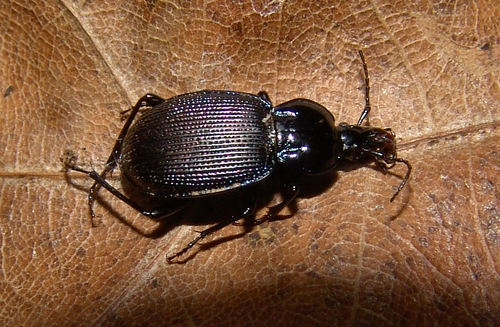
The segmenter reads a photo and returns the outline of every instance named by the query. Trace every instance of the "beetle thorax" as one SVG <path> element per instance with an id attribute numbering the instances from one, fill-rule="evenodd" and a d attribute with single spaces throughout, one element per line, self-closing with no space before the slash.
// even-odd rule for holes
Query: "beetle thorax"
<path id="1" fill-rule="evenodd" d="M 276 142 L 277 146 L 276 159 L 278 166 L 284 170 L 299 175 L 317 174 L 329 171 L 337 164 L 339 143 L 333 117 L 324 107 L 312 101 L 303 99 L 295 99 L 280 105 L 274 109 L 274 114 L 276 134 Z"/>

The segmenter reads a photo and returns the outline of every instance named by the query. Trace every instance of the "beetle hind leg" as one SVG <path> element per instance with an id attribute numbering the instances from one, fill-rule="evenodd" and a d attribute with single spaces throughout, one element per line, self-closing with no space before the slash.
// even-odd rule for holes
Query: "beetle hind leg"
<path id="1" fill-rule="evenodd" d="M 123 140 L 135 117 L 141 108 L 146 107 L 153 107 L 160 104 L 166 100 L 154 94 L 148 93 L 139 99 L 133 108 L 131 113 L 123 127 L 107 160 L 103 171 L 99 175 L 95 170 L 90 171 L 79 167 L 74 164 L 71 159 L 64 162 L 66 168 L 84 173 L 88 175 L 94 180 L 94 183 L 89 190 L 88 199 L 88 203 L 93 227 L 94 223 L 95 214 L 93 207 L 96 195 L 102 185 L 103 187 L 138 211 L 147 216 L 153 218 L 160 217 L 163 212 L 152 211 L 150 212 L 143 209 L 109 184 L 106 180 L 106 175 L 112 171 L 116 167 L 121 156 L 121 149 Z"/>
<path id="2" fill-rule="evenodd" d="M 86 170 L 82 168 L 72 164 L 71 162 L 65 162 L 66 168 L 73 170 L 86 174 L 94 180 L 94 185 L 102 186 L 115 196 L 143 215 L 150 218 L 159 220 L 167 217 L 172 215 L 176 213 L 184 208 L 182 206 L 178 208 L 173 210 L 162 208 L 154 210 L 146 210 L 140 205 L 136 202 L 129 198 L 107 182 L 108 181 L 104 178 L 94 170 Z M 89 198 L 90 201 L 90 195 Z"/>

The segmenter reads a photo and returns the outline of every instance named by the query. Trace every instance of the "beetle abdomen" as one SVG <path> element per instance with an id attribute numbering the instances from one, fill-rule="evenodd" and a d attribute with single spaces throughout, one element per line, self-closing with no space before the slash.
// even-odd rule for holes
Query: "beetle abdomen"
<path id="1" fill-rule="evenodd" d="M 258 96 L 244 93 L 225 91 L 202 91 L 182 95 L 169 99 L 157 106 L 144 112 L 126 134 L 123 144 L 120 164 L 123 174 L 133 183 L 141 187 L 151 194 L 170 197 L 190 197 L 216 193 L 254 183 L 263 179 L 271 174 L 274 164 L 273 154 L 275 150 L 274 131 L 271 112 L 272 104 Z"/>

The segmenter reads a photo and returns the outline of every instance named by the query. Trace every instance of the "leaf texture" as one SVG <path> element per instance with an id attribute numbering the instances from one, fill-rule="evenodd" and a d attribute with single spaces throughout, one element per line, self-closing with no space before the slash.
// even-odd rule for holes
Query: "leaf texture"
<path id="1" fill-rule="evenodd" d="M 43 1 L 7 0 L 0 3 L 0 266 L 0 324 L 4 326 L 220 326 L 391 325 L 492 326 L 500 324 L 500 124 L 500 30 L 498 1 L 294 1 L 272 0 L 232 1 Z M 309 98 L 327 107 L 339 121 L 356 122 L 364 104 L 364 83 L 358 49 L 364 50 L 370 74 L 372 109 L 369 120 L 372 126 L 391 127 L 399 138 L 398 154 L 412 163 L 414 170 L 408 185 L 393 204 L 388 201 L 405 170 L 402 166 L 393 175 L 365 167 L 339 170 L 330 186 L 299 198 L 295 215 L 289 219 L 266 223 L 235 239 L 243 228 L 230 225 L 187 253 L 185 264 L 168 264 L 165 257 L 181 249 L 203 229 L 217 221 L 217 206 L 204 212 L 214 220 L 199 223 L 173 223 L 159 237 L 145 237 L 136 231 L 154 231 L 159 223 L 147 220 L 103 190 L 96 208 L 98 227 L 91 227 L 86 197 L 91 181 L 75 173 L 65 177 L 59 158 L 70 148 L 84 166 L 102 169 L 122 125 L 119 115 L 148 91 L 167 97 L 203 89 L 226 89 L 254 93 L 266 89 L 275 105 L 297 97 Z M 119 170 L 110 181 L 119 186 Z"/>

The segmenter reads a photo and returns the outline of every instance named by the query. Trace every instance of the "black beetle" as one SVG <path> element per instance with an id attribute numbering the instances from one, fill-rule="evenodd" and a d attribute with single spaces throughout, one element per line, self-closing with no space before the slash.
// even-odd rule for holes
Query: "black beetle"
<path id="1" fill-rule="evenodd" d="M 368 70 L 363 55 L 359 50 L 365 76 L 365 107 L 356 125 L 339 124 L 336 128 L 332 114 L 319 104 L 307 99 L 295 99 L 273 107 L 265 91 L 256 95 L 238 92 L 209 90 L 180 95 L 166 100 L 152 94 L 146 94 L 136 103 L 120 134 L 101 174 L 78 167 L 70 159 L 65 162 L 67 168 L 87 174 L 95 181 L 88 194 L 91 216 L 95 216 L 92 208 L 95 195 L 101 186 L 144 215 L 155 219 L 167 217 L 183 208 L 148 211 L 106 182 L 106 175 L 119 164 L 122 174 L 134 187 L 157 198 L 174 199 L 190 199 L 218 194 L 256 184 L 279 172 L 282 182 L 284 199 L 280 204 L 270 207 L 267 214 L 258 219 L 254 217 L 255 205 L 251 204 L 244 211 L 205 230 L 178 253 L 168 257 L 168 261 L 183 254 L 202 238 L 242 218 L 251 218 L 250 224 L 256 225 L 273 218 L 296 197 L 299 191 L 298 182 L 301 178 L 330 171 L 338 166 L 341 160 L 356 162 L 374 161 L 384 171 L 392 168 L 397 161 L 407 165 L 407 172 L 397 190 L 389 201 L 392 201 L 405 185 L 410 175 L 411 167 L 408 161 L 397 157 L 395 136 L 392 130 L 360 126 L 370 111 Z M 142 107 L 152 107 L 143 112 L 134 125 L 131 124 Z"/>

